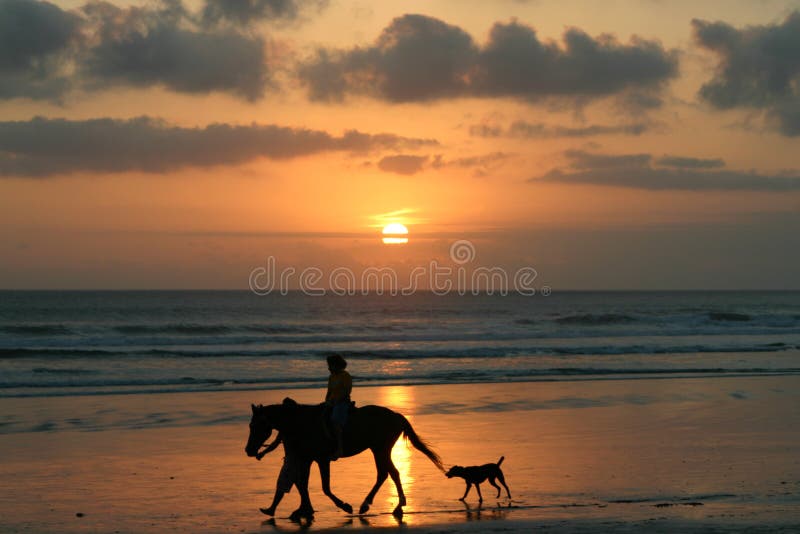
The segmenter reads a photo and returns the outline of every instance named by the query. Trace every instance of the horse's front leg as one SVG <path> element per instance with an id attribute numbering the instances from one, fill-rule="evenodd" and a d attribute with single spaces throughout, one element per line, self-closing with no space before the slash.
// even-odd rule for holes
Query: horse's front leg
<path id="1" fill-rule="evenodd" d="M 353 510 L 351 505 L 340 500 L 337 496 L 333 494 L 330 488 L 330 462 L 326 460 L 317 460 L 322 484 L 323 493 L 330 498 L 335 505 L 347 513 L 352 514 Z"/>
<path id="2" fill-rule="evenodd" d="M 298 463 L 298 468 L 297 479 L 295 483 L 301 498 L 300 507 L 290 515 L 290 520 L 295 521 L 299 521 L 303 516 L 312 521 L 314 512 L 310 499 L 308 488 L 308 482 L 310 474 L 310 468 L 311 460 L 304 461 Z"/>

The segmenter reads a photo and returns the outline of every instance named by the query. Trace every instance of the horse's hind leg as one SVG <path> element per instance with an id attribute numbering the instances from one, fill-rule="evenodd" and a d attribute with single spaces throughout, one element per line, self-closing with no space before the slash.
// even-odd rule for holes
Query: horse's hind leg
<path id="1" fill-rule="evenodd" d="M 349 514 L 352 514 L 353 510 L 351 505 L 342 501 L 336 496 L 332 492 L 330 488 L 330 463 L 326 461 L 319 461 L 318 464 L 322 485 L 323 493 L 331 499 L 336 506 Z"/>
<path id="2" fill-rule="evenodd" d="M 384 459 L 385 454 L 373 451 L 377 472 L 376 482 L 371 490 L 366 497 L 359 510 L 359 514 L 363 514 L 367 512 L 372 504 L 375 496 L 381 486 L 388 476 L 388 467 L 385 457 Z M 391 450 L 389 449 L 389 455 Z"/>

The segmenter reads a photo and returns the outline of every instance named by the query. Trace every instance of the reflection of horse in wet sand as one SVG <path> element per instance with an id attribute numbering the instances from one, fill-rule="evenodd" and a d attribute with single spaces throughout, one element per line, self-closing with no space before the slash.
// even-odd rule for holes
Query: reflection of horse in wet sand
<path id="1" fill-rule="evenodd" d="M 245 450 L 248 456 L 255 457 L 274 429 L 287 439 L 284 443 L 288 446 L 296 447 L 297 459 L 308 464 L 299 471 L 305 473 L 304 480 L 297 480 L 296 485 L 301 498 L 300 507 L 292 513 L 292 520 L 312 516 L 314 511 L 311 505 L 308 490 L 308 465 L 315 460 L 319 465 L 323 491 L 337 506 L 348 513 L 352 513 L 352 507 L 338 499 L 330 490 L 330 457 L 332 450 L 332 441 L 326 434 L 323 424 L 324 405 L 301 405 L 288 398 L 281 404 L 262 406 L 253 405 L 249 438 Z M 401 435 L 405 436 L 412 445 L 428 457 L 440 470 L 444 471 L 440 457 L 415 433 L 407 418 L 385 407 L 369 405 L 354 410 L 350 413 L 343 435 L 344 457 L 354 456 L 368 449 L 372 451 L 377 471 L 377 480 L 360 507 L 359 514 L 367 512 L 377 492 L 388 476 L 394 481 L 399 499 L 399 503 L 392 513 L 396 516 L 401 516 L 406 502 L 398 471 L 391 459 L 391 452 L 394 444 Z"/>

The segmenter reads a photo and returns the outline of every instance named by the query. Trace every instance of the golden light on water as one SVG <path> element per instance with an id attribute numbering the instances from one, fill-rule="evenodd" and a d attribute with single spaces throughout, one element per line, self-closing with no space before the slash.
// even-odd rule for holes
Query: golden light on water
<path id="1" fill-rule="evenodd" d="M 385 225 L 382 231 L 384 244 L 404 244 L 408 243 L 408 230 L 406 226 L 400 223 L 392 223 Z"/>

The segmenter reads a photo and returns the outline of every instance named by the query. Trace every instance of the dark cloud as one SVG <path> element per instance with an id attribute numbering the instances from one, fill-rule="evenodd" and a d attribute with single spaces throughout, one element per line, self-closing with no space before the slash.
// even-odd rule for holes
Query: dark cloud
<path id="1" fill-rule="evenodd" d="M 626 135 L 639 136 L 652 128 L 652 124 L 643 122 L 617 125 L 592 125 L 576 127 L 570 127 L 551 125 L 544 123 L 534 123 L 518 120 L 510 124 L 508 129 L 498 125 L 478 124 L 470 126 L 469 131 L 472 136 L 488 137 L 538 138 L 536 139 L 567 137 L 577 138 L 604 135 Z"/>
<path id="2" fill-rule="evenodd" d="M 800 191 L 800 171 L 790 175 L 772 174 L 761 174 L 754 171 L 738 171 L 718 168 L 722 160 L 708 160 L 670 156 L 659 159 L 655 162 L 668 167 L 656 167 L 651 164 L 653 157 L 648 154 L 618 155 L 594 154 L 581 151 L 568 151 L 564 152 L 569 162 L 567 168 L 552 170 L 540 177 L 530 179 L 529 183 L 554 182 L 558 183 L 600 185 L 652 190 L 721 191 Z M 716 170 L 703 170 L 712 168 Z"/>
<path id="3" fill-rule="evenodd" d="M 781 24 L 749 26 L 739 29 L 723 22 L 710 22 L 696 19 L 692 21 L 696 42 L 701 46 L 715 53 L 718 59 L 715 76 L 700 89 L 701 98 L 718 109 L 748 108 L 765 110 L 770 123 L 785 136 L 800 136 L 800 12 L 792 12 Z"/>
<path id="4" fill-rule="evenodd" d="M 657 42 L 634 37 L 628 45 L 622 44 L 609 35 L 602 35 L 596 39 L 577 28 L 568 28 L 563 37 L 563 48 L 554 42 L 544 43 L 539 41 L 533 28 L 514 21 L 507 24 L 498 23 L 491 29 L 489 41 L 482 51 L 481 66 L 483 76 L 478 83 L 478 92 L 496 96 L 601 96 L 619 93 L 628 88 L 656 87 L 677 74 L 677 58 L 674 52 L 668 52 Z"/>
<path id="5" fill-rule="evenodd" d="M 180 2 L 175 1 L 163 4 L 156 9 L 134 7 L 123 10 L 105 2 L 97 2 L 86 5 L 83 10 L 96 28 L 97 41 L 90 46 L 79 62 L 80 71 L 93 84 L 100 87 L 119 84 L 144 87 L 162 85 L 174 91 L 190 93 L 205 93 L 213 91 L 229 92 L 250 100 L 262 97 L 269 82 L 269 76 L 263 40 L 257 36 L 241 34 L 231 30 L 209 31 L 193 28 L 186 22 L 187 13 Z"/>
<path id="6" fill-rule="evenodd" d="M 665 82 L 677 75 L 677 52 L 666 50 L 657 42 L 634 37 L 628 44 L 623 44 L 607 34 L 594 38 L 574 27 L 565 32 L 562 43 L 540 41 L 533 28 L 516 21 L 495 24 L 485 45 L 480 47 L 464 30 L 431 17 L 410 14 L 394 19 L 371 46 L 342 50 L 322 49 L 299 69 L 299 76 L 308 86 L 310 97 L 317 100 L 339 100 L 350 94 L 364 94 L 393 102 L 423 101 L 454 97 L 511 97 L 531 100 L 550 97 L 592 98 L 629 93 L 654 98 Z"/>
<path id="7" fill-rule="evenodd" d="M 511 154 L 499 152 L 468 157 L 455 158 L 447 161 L 442 155 L 429 156 L 425 155 L 415 155 L 401 154 L 383 157 L 377 165 L 383 171 L 407 175 L 417 174 L 427 168 L 439 169 L 449 167 L 472 168 L 477 176 L 483 176 L 493 169 L 501 165 Z"/>
<path id="8" fill-rule="evenodd" d="M 721 168 L 725 166 L 724 160 L 718 158 L 712 159 L 706 159 L 686 157 L 666 155 L 656 160 L 656 163 L 661 166 L 677 168 L 692 169 L 700 169 Z"/>
<path id="9" fill-rule="evenodd" d="M 200 14 L 204 25 L 215 25 L 224 21 L 241 25 L 246 25 L 252 22 L 262 20 L 277 21 L 292 21 L 298 19 L 302 11 L 314 9 L 319 10 L 328 4 L 328 0 L 206 0 Z"/>
<path id="10" fill-rule="evenodd" d="M 154 118 L 140 117 L 128 120 L 117 120 L 108 118 L 79 121 L 37 118 L 28 121 L 0 122 L 0 176 L 42 177 L 77 172 L 99 172 L 108 173 L 134 171 L 154 173 L 164 173 L 183 168 L 241 164 L 258 158 L 285 159 L 329 151 L 364 152 L 385 149 L 418 148 L 437 145 L 435 140 L 406 138 L 390 134 L 373 135 L 351 130 L 340 136 L 334 136 L 324 131 L 255 124 L 245 126 L 214 124 L 201 128 L 188 128 L 173 126 Z"/>
<path id="11" fill-rule="evenodd" d="M 436 19 L 420 15 L 405 15 L 395 19 L 380 35 L 373 46 L 342 51 L 320 49 L 313 59 L 300 67 L 299 75 L 309 88 L 311 98 L 318 100 L 340 100 L 348 93 L 365 93 L 396 102 L 428 100 L 456 96 L 465 92 L 468 84 L 467 74 L 474 66 L 479 52 L 470 35 L 461 29 Z"/>
<path id="12" fill-rule="evenodd" d="M 29 0 L 0 0 L 0 99 L 6 98 L 25 97 L 37 99 L 56 99 L 68 90 L 70 83 L 62 71 L 80 37 L 81 18 L 62 10 L 53 4 Z"/>
<path id="13" fill-rule="evenodd" d="M 261 98 L 272 83 L 264 39 L 253 32 L 241 31 L 238 25 L 205 26 L 202 16 L 187 9 L 181 0 L 162 0 L 144 5 L 121 8 L 105 1 L 91 1 L 75 11 L 66 11 L 52 4 L 31 0 L 0 0 L 0 99 L 21 97 L 57 100 L 72 89 L 96 90 L 119 85 L 138 87 L 161 86 L 173 91 L 188 93 L 226 92 L 251 101 Z M 289 17 L 302 3 L 298 0 L 211 3 L 226 17 L 249 6 L 254 12 L 247 16 L 258 17 L 258 13 Z M 311 0 L 302 4 L 320 4 Z"/>

